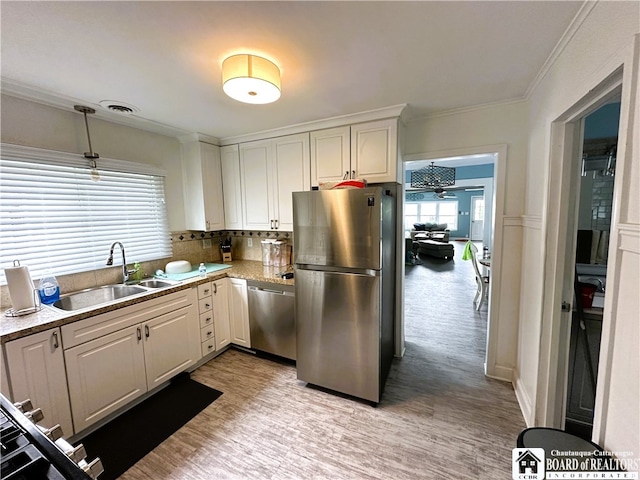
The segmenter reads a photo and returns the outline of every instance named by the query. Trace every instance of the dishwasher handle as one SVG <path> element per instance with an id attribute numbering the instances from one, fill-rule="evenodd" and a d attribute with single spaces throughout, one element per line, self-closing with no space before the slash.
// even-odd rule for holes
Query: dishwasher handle
<path id="1" fill-rule="evenodd" d="M 294 296 L 294 293 L 292 292 L 282 290 L 278 290 L 260 287 L 254 286 L 248 286 L 247 289 L 253 291 L 262 291 L 267 293 L 281 295 L 290 296 Z"/>

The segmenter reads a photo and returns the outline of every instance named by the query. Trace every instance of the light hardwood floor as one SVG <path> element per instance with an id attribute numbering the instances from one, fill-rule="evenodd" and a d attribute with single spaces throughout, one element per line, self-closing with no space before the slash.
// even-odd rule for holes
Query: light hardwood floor
<path id="1" fill-rule="evenodd" d="M 195 371 L 192 378 L 224 392 L 222 396 L 122 476 L 125 480 L 157 479 L 511 479 L 511 450 L 515 445 L 517 435 L 525 426 L 511 385 L 487 378 L 482 374 L 486 336 L 486 306 L 480 313 L 473 310 L 474 281 L 471 265 L 459 259 L 464 245 L 457 242 L 455 262 L 424 259 L 424 264 L 407 268 L 406 309 L 406 356 L 394 361 L 382 400 L 378 407 L 309 387 L 297 380 L 294 367 L 232 349 Z"/>

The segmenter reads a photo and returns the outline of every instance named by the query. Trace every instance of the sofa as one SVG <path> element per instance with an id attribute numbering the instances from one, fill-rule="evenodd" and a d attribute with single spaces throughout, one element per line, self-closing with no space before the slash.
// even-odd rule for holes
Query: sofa
<path id="1" fill-rule="evenodd" d="M 411 239 L 415 242 L 419 240 L 433 240 L 444 243 L 448 243 L 450 239 L 450 231 L 447 227 L 446 223 L 442 224 L 430 223 L 416 223 L 410 233 Z"/>

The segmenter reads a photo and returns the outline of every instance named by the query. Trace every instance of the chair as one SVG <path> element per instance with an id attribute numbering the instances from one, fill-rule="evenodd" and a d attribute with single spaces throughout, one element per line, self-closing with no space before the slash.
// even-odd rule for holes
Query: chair
<path id="1" fill-rule="evenodd" d="M 480 310 L 480 309 L 483 304 L 488 293 L 489 277 L 481 275 L 479 264 L 477 258 L 478 249 L 473 243 L 469 242 L 469 245 L 472 258 L 472 261 L 476 276 L 477 289 L 476 294 L 473 301 L 476 306 L 476 310 Z"/>

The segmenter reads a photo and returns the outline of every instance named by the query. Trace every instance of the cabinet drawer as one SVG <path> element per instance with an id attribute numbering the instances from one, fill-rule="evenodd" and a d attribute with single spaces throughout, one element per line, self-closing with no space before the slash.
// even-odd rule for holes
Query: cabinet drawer
<path id="1" fill-rule="evenodd" d="M 195 303 L 195 289 L 189 288 L 152 299 L 72 323 L 61 327 L 63 348 L 67 349 L 98 338 L 103 336 L 146 321 L 157 316 L 180 309 Z"/>
<path id="2" fill-rule="evenodd" d="M 211 353 L 215 352 L 215 341 L 216 340 L 212 339 L 205 342 L 202 342 L 201 346 L 202 350 L 202 355 L 203 357 Z"/>
<path id="3" fill-rule="evenodd" d="M 201 342 L 203 342 L 216 339 L 215 338 L 214 328 L 213 324 L 206 327 L 202 328 L 201 329 Z"/>
<path id="4" fill-rule="evenodd" d="M 200 315 L 200 327 L 203 328 L 207 326 L 213 326 L 213 311 L 209 311 L 204 313 Z"/>
<path id="5" fill-rule="evenodd" d="M 199 313 L 202 314 L 212 310 L 213 306 L 213 301 L 211 296 L 202 299 L 198 301 L 199 309 Z"/>
<path id="6" fill-rule="evenodd" d="M 198 292 L 198 299 L 203 299 L 204 297 L 211 296 L 212 292 L 212 284 L 211 282 L 207 282 L 197 286 Z"/>

